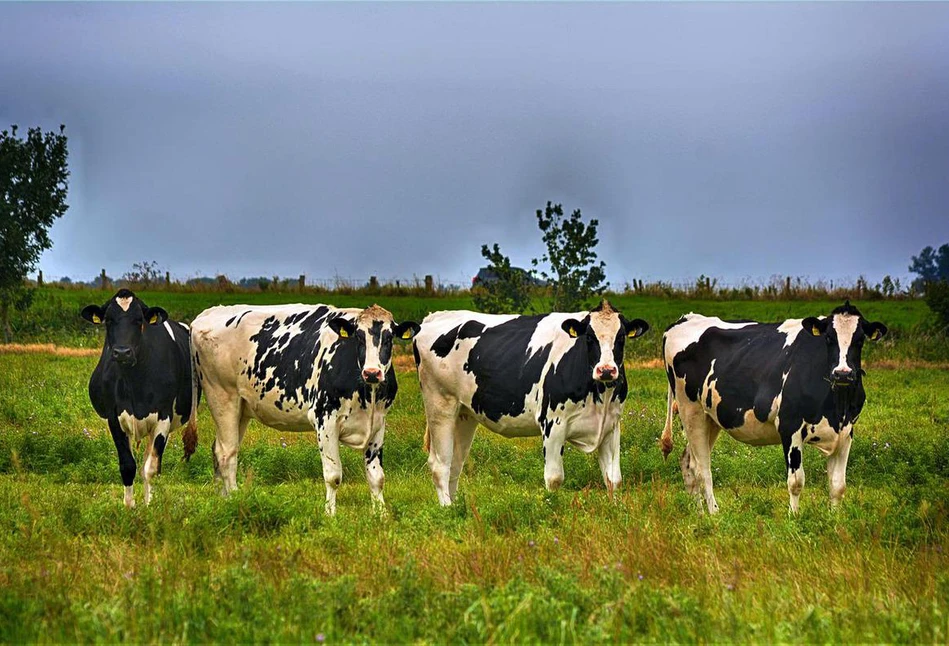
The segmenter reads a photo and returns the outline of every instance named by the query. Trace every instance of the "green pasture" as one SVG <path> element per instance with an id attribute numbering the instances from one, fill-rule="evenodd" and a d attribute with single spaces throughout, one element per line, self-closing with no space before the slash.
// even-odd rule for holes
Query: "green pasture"
<path id="1" fill-rule="evenodd" d="M 677 460 L 663 461 L 656 443 L 664 422 L 665 384 L 661 370 L 631 370 L 622 441 L 623 490 L 611 501 L 603 488 L 595 457 L 567 449 L 565 487 L 554 494 L 544 491 L 540 438 L 509 441 L 480 430 L 460 486 L 460 500 L 450 508 L 439 508 L 421 447 L 424 419 L 415 373 L 400 373 L 400 394 L 388 418 L 385 452 L 387 518 L 373 515 L 360 454 L 346 449 L 336 518 L 325 517 L 319 455 L 313 434 L 284 434 L 252 423 L 241 456 L 241 490 L 226 500 L 218 495 L 209 453 L 214 427 L 203 404 L 199 416 L 200 447 L 189 463 L 183 462 L 179 433 L 172 436 L 151 507 L 140 506 L 125 510 L 112 439 L 87 402 L 86 386 L 95 358 L 0 354 L 0 642 L 475 642 L 583 643 L 644 641 L 863 642 L 946 642 L 949 638 L 949 372 L 931 369 L 873 370 L 865 377 L 869 400 L 856 430 L 844 505 L 836 513 L 829 510 L 824 458 L 815 450 L 804 451 L 805 485 L 800 516 L 790 517 L 780 448 L 751 448 L 723 436 L 712 457 L 720 515 L 703 517 L 683 490 Z M 755 302 L 738 312 L 703 309 L 732 316 L 804 314 L 829 309 L 829 304 Z M 866 303 L 867 316 L 912 325 L 919 303 Z M 191 294 L 145 296 L 182 316 L 204 307 Z M 657 328 L 693 305 L 652 303 Z M 638 316 L 636 299 L 618 305 Z M 684 439 L 676 426 L 676 457 Z"/>
<path id="2" fill-rule="evenodd" d="M 618 294 L 608 297 L 628 318 L 644 318 L 652 327 L 644 338 L 627 344 L 627 358 L 640 360 L 658 357 L 660 353 L 661 332 L 682 315 L 692 311 L 729 319 L 749 319 L 763 321 L 828 314 L 842 302 L 836 301 L 701 300 Z M 177 320 L 190 321 L 206 308 L 221 304 L 274 304 L 291 302 L 326 303 L 341 307 L 365 307 L 375 302 L 393 312 L 397 320 L 421 320 L 431 311 L 474 308 L 468 294 L 421 296 L 380 296 L 302 293 L 250 292 L 239 293 L 209 292 L 140 291 L 139 295 L 150 305 L 161 305 Z M 45 288 L 37 291 L 33 308 L 13 315 L 14 340 L 23 343 L 50 343 L 79 347 L 98 347 L 102 344 L 99 331 L 78 316 L 82 308 L 91 303 L 102 304 L 112 296 L 112 291 Z M 867 319 L 883 321 L 889 328 L 891 333 L 868 354 L 877 360 L 949 361 L 949 345 L 935 327 L 931 313 L 922 300 L 879 300 L 855 302 Z M 537 311 L 544 311 L 544 303 L 536 302 Z"/>

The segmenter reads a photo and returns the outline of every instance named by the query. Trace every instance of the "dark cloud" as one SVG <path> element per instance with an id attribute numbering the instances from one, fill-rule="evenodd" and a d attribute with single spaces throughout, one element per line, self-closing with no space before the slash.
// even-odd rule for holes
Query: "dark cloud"
<path id="1" fill-rule="evenodd" d="M 71 210 L 54 229 L 55 246 L 41 261 L 46 274 L 90 277 L 102 266 L 119 275 L 137 261 L 154 259 L 180 277 L 200 274 L 411 277 L 431 272 L 458 283 L 480 265 L 480 244 L 497 241 L 522 265 L 541 252 L 533 212 L 551 198 L 601 221 L 601 253 L 614 284 L 635 277 L 683 280 L 705 272 L 731 281 L 782 274 L 827 278 L 905 274 L 910 256 L 926 245 L 949 241 L 949 4 L 770 3 L 492 4 L 217 4 L 2 4 L 0 18 L 0 123 L 67 125 L 72 153 Z"/>

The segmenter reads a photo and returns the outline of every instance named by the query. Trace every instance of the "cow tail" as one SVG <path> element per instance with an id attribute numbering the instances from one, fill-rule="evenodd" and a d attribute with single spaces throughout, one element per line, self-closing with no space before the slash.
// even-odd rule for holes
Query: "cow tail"
<path id="1" fill-rule="evenodd" d="M 199 403 L 201 391 L 196 360 L 196 352 L 192 341 L 189 345 L 189 352 L 191 364 L 192 398 L 192 405 L 188 423 L 183 433 L 184 458 L 187 462 L 195 452 L 198 443 L 197 420 L 197 408 Z"/>
<path id="2" fill-rule="evenodd" d="M 660 444 L 664 459 L 667 458 L 673 447 L 673 437 L 672 433 L 673 417 L 676 409 L 674 393 L 671 387 L 669 387 L 667 398 L 667 413 L 665 426 L 660 440 Z"/>

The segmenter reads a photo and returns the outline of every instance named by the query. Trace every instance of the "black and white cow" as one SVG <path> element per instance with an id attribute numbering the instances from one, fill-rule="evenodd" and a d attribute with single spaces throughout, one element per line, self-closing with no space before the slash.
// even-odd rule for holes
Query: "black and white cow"
<path id="1" fill-rule="evenodd" d="M 326 490 L 326 512 L 334 515 L 336 507 L 336 492 L 342 478 L 339 443 L 364 451 L 365 469 L 373 502 L 384 511 L 382 458 L 386 413 L 394 401 L 398 387 L 392 363 L 393 339 L 410 340 L 420 328 L 415 322 L 394 323 L 391 313 L 376 305 L 365 309 L 341 309 L 326 305 L 293 304 L 270 306 L 219 306 L 203 311 L 191 325 L 195 363 L 205 396 L 217 426 L 214 454 L 216 475 L 223 481 L 225 494 L 235 488 L 239 446 L 251 418 L 270 427 L 289 432 L 317 431 Z"/>
<path id="2" fill-rule="evenodd" d="M 197 381 L 192 378 L 189 332 L 185 324 L 170 320 L 165 310 L 159 307 L 149 307 L 130 290 L 121 288 L 104 306 L 90 305 L 82 310 L 81 317 L 96 325 L 104 325 L 106 335 L 102 354 L 89 382 L 90 399 L 97 414 L 106 419 L 118 453 L 121 478 L 125 486 L 125 506 L 134 507 L 133 483 L 137 466 L 131 447 L 146 439 L 142 472 L 144 482 L 144 503 L 149 504 L 151 497 L 151 478 L 160 472 L 163 452 L 170 432 L 188 422 L 183 438 L 186 459 L 193 453 L 197 442 L 195 414 L 200 392 Z"/>
<path id="3" fill-rule="evenodd" d="M 787 320 L 781 323 L 732 322 L 690 313 L 668 328 L 663 337 L 663 352 L 669 385 L 666 423 L 661 440 L 664 455 L 672 450 L 672 422 L 676 406 L 688 441 L 681 460 L 682 472 L 689 492 L 701 496 L 711 514 L 718 510 L 714 495 L 709 455 L 721 429 L 736 439 L 751 445 L 782 444 L 792 511 L 797 513 L 800 493 L 805 482 L 801 450 L 805 444 L 813 445 L 828 457 L 828 472 L 831 502 L 835 507 L 842 498 L 846 485 L 846 469 L 854 428 L 865 401 L 861 353 L 865 340 L 879 340 L 888 330 L 881 322 L 869 323 L 849 301 L 826 317 Z"/>
<path id="4" fill-rule="evenodd" d="M 585 452 L 597 451 L 605 484 L 610 492 L 621 483 L 619 459 L 620 417 L 627 390 L 623 358 L 625 339 L 641 336 L 650 326 L 640 319 L 627 320 L 605 301 L 589 312 L 528 316 L 483 314 L 467 311 L 445 311 L 427 315 L 413 345 L 427 420 L 426 447 L 438 497 L 442 505 L 451 504 L 478 422 L 504 437 L 543 436 L 545 487 L 555 491 L 563 481 L 562 453 L 566 441 Z"/>

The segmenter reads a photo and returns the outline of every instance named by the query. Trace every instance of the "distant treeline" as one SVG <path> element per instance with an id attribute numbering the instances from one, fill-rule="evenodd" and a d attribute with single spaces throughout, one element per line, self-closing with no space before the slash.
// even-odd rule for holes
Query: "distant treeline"
<path id="1" fill-rule="evenodd" d="M 295 278 L 277 277 L 247 277 L 234 280 L 224 275 L 213 277 L 195 277 L 183 281 L 171 278 L 168 272 L 130 272 L 118 279 L 111 278 L 104 272 L 91 281 L 73 281 L 67 277 L 52 281 L 44 281 L 41 273 L 30 285 L 73 290 L 93 289 L 98 290 L 125 287 L 135 290 L 210 293 L 330 294 L 376 296 L 463 296 L 471 293 L 472 286 L 444 282 L 429 275 L 407 279 L 379 279 L 373 275 L 368 280 L 347 278 L 309 279 L 303 274 Z M 813 281 L 802 277 L 774 276 L 763 284 L 745 283 L 737 285 L 720 284 L 718 279 L 702 275 L 691 282 L 654 281 L 634 280 L 611 286 L 605 294 L 635 295 L 712 300 L 839 300 L 850 298 L 862 300 L 903 299 L 918 298 L 922 288 L 917 284 L 902 284 L 899 278 L 893 279 L 888 275 L 875 285 L 861 276 L 855 282 Z M 533 288 L 535 298 L 544 298 L 547 287 L 539 286 Z"/>

